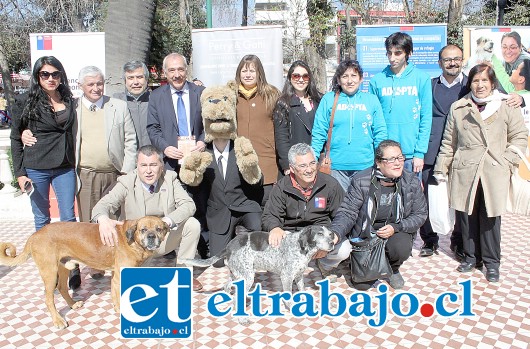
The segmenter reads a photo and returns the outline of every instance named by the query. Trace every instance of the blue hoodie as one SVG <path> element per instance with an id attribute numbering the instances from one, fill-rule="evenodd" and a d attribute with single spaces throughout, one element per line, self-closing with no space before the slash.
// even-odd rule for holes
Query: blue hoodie
<path id="1" fill-rule="evenodd" d="M 330 151 L 330 155 L 332 162 L 332 170 L 362 170 L 373 165 L 374 161 L 375 149 L 379 143 L 387 138 L 387 131 L 381 107 L 377 97 L 371 94 L 358 91 L 351 96 L 341 92 L 339 98 L 335 112 Z M 316 112 L 312 132 L 312 147 L 317 155 L 321 152 L 326 141 L 330 122 L 331 113 L 335 97 L 335 92 L 328 92 L 322 98 Z"/>
<path id="2" fill-rule="evenodd" d="M 401 144 L 403 155 L 408 159 L 415 157 L 423 159 L 428 149 L 432 120 L 432 94 L 431 79 L 428 74 L 415 67 L 410 61 L 403 73 L 399 76 L 393 73 L 389 65 L 369 82 L 369 91 L 377 96 L 381 104 L 386 122 L 389 139 L 397 141 Z"/>

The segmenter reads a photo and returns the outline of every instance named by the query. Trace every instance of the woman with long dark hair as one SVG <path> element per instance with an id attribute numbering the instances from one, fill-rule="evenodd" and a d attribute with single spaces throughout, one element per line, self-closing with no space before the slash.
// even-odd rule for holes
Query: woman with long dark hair
<path id="1" fill-rule="evenodd" d="M 322 95 L 317 88 L 310 68 L 304 61 L 298 60 L 293 62 L 288 71 L 287 76 L 283 90 L 274 110 L 274 120 L 275 142 L 279 161 L 280 169 L 286 176 L 289 172 L 288 152 L 292 145 L 299 143 L 311 144 L 311 134 L 316 110 L 321 99 Z"/>
<path id="2" fill-rule="evenodd" d="M 30 196 L 36 231 L 50 222 L 49 188 L 52 184 L 58 203 L 61 221 L 75 221 L 74 202 L 76 183 L 74 152 L 74 136 L 73 130 L 76 120 L 76 115 L 74 103 L 64 68 L 60 61 L 52 56 L 45 56 L 38 59 L 35 63 L 32 74 L 29 92 L 20 112 L 15 113 L 11 133 L 11 144 L 14 172 L 21 190 Z M 24 147 L 21 138 L 21 133 L 28 128 L 38 140 L 34 145 Z"/>
<path id="3" fill-rule="evenodd" d="M 278 89 L 272 85 L 268 84 L 263 66 L 259 58 L 254 55 L 245 55 L 241 60 L 237 68 L 235 79 L 238 85 L 237 114 L 237 130 L 238 136 L 244 136 L 250 140 L 259 158 L 259 166 L 262 171 L 264 176 L 263 187 L 264 191 L 262 205 L 264 205 L 272 188 L 273 184 L 278 180 L 278 168 L 276 158 L 276 149 L 274 137 L 273 112 L 279 93 Z"/>

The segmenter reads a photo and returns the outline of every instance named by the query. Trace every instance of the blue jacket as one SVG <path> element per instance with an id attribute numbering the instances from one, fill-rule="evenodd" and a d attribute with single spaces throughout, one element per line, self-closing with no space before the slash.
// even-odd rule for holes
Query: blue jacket
<path id="1" fill-rule="evenodd" d="M 331 141 L 330 154 L 332 161 L 332 170 L 362 170 L 373 165 L 375 149 L 379 143 L 387 138 L 387 130 L 381 107 L 378 100 L 374 95 L 358 91 L 351 96 L 341 92 L 338 101 L 335 114 Z M 321 152 L 326 141 L 335 96 L 335 92 L 329 92 L 323 96 L 316 112 L 312 133 L 312 147 L 317 155 Z"/>
<path id="2" fill-rule="evenodd" d="M 381 104 L 386 122 L 389 139 L 400 142 L 404 156 L 408 159 L 415 157 L 423 159 L 428 148 L 432 119 L 432 98 L 431 79 L 429 75 L 416 68 L 414 64 L 409 62 L 405 70 L 400 76 L 396 76 L 388 66 L 380 73 L 376 74 L 369 84 L 369 91 L 377 96 Z"/>

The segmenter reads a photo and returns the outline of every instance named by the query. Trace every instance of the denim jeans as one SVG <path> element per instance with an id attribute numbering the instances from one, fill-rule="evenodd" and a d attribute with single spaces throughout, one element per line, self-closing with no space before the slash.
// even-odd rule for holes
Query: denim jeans
<path id="1" fill-rule="evenodd" d="M 50 203 L 49 199 L 50 185 L 51 184 L 57 198 L 60 216 L 60 221 L 69 221 L 76 222 L 74 208 L 76 185 L 76 177 L 74 168 L 59 168 L 57 169 L 48 169 L 44 170 L 30 169 L 26 169 L 27 175 L 32 181 L 34 190 L 30 197 L 36 230 L 37 231 L 50 222 Z"/>
<path id="2" fill-rule="evenodd" d="M 404 169 L 406 169 L 411 172 L 413 172 L 413 159 L 406 159 L 404 163 Z M 422 181 L 422 171 L 415 173 L 419 180 Z"/>
<path id="3" fill-rule="evenodd" d="M 347 192 L 349 185 L 350 187 L 352 177 L 359 171 L 353 170 L 331 170 L 331 176 L 335 178 L 339 183 L 345 192 Z"/>

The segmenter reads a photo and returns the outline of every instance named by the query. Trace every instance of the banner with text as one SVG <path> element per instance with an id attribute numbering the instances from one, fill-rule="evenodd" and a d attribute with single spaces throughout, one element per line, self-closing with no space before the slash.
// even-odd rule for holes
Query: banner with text
<path id="1" fill-rule="evenodd" d="M 253 54 L 259 57 L 264 67 L 267 82 L 282 90 L 283 87 L 283 61 L 282 38 L 282 26 L 273 26 L 238 27 L 230 28 L 198 29 L 192 31 L 193 53 L 193 76 L 199 79 L 207 86 L 221 85 L 235 78 L 237 67 L 242 57 L 248 54 Z"/>
<path id="2" fill-rule="evenodd" d="M 418 24 L 410 25 L 406 25 L 366 25 L 356 26 L 357 43 L 356 47 L 358 60 L 364 72 L 364 80 L 360 90 L 367 91 L 369 82 L 372 77 L 383 70 L 388 64 L 388 60 L 386 56 L 385 39 L 393 33 L 398 32 L 403 32 L 408 34 L 412 37 L 413 43 L 413 53 L 410 58 L 409 61 L 414 63 L 417 67 L 428 73 L 433 77 L 440 75 L 441 71 L 438 65 L 438 51 L 447 44 L 447 29 L 446 24 Z"/>

